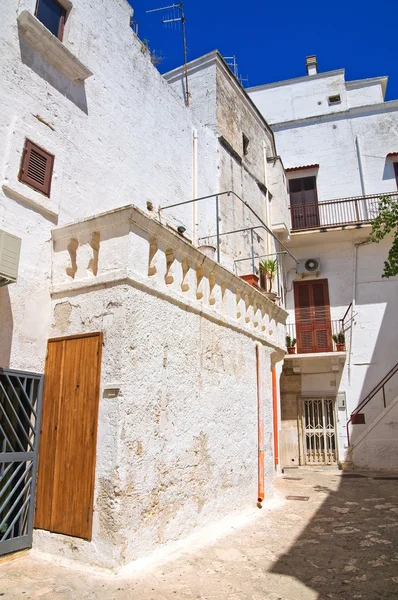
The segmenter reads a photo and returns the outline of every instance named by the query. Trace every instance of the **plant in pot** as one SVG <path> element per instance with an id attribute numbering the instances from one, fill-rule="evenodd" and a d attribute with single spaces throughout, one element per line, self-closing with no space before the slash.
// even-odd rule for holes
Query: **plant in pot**
<path id="1" fill-rule="evenodd" d="M 345 334 L 341 332 L 332 336 L 334 341 L 336 345 L 336 350 L 339 352 L 343 352 L 346 350 L 345 341 Z"/>
<path id="2" fill-rule="evenodd" d="M 291 338 L 291 336 L 287 335 L 286 338 L 286 343 L 288 354 L 293 354 L 295 353 L 296 339 L 297 338 Z"/>
<path id="3" fill-rule="evenodd" d="M 277 259 L 266 259 L 260 262 L 260 285 L 264 290 L 264 294 L 272 300 L 275 301 L 277 294 L 272 291 L 272 285 L 276 274 L 278 269 L 278 263 Z"/>

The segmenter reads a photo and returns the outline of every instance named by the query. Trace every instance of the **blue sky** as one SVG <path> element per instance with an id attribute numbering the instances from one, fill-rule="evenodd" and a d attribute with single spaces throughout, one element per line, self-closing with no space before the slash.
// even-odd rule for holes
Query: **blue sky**
<path id="1" fill-rule="evenodd" d="M 192 60 L 216 48 L 225 56 L 236 55 L 241 76 L 249 80 L 242 83 L 246 87 L 305 75 L 305 55 L 317 54 L 319 71 L 328 71 L 345 67 L 347 80 L 386 75 L 390 75 L 386 100 L 398 99 L 398 0 L 337 0 L 331 1 L 309 0 L 302 2 L 295 0 L 256 0 L 249 2 L 230 0 L 185 0 L 188 58 Z M 140 39 L 148 39 L 151 48 L 164 57 L 158 68 L 162 73 L 182 64 L 182 48 L 180 27 L 162 25 L 162 13 L 145 14 L 147 10 L 173 3 L 160 0 L 129 0 L 135 11 L 135 18 L 138 22 Z M 170 10 L 164 12 L 165 16 L 172 15 Z"/>

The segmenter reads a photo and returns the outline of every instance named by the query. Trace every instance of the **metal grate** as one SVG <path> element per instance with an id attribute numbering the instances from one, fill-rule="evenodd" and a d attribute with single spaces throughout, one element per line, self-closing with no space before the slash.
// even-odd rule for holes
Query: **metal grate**
<path id="1" fill-rule="evenodd" d="M 33 517 L 37 464 L 37 450 L 40 427 L 42 380 L 42 375 L 0 369 L 0 555 L 32 546 Z"/>
<path id="2" fill-rule="evenodd" d="M 304 440 L 305 461 L 307 465 L 314 464 L 336 464 L 337 460 L 337 451 L 336 442 L 334 398 L 305 398 L 303 401 L 303 418 Z"/>

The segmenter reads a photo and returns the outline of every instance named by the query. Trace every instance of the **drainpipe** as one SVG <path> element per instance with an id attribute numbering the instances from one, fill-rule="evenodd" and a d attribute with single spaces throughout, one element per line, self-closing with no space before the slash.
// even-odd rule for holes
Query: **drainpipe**
<path id="1" fill-rule="evenodd" d="M 192 191 L 194 200 L 198 197 L 198 134 L 196 129 L 193 129 L 193 187 Z M 199 227 L 198 220 L 198 203 L 193 201 L 192 227 L 193 235 L 193 245 L 196 246 L 198 245 L 198 231 Z"/>
<path id="2" fill-rule="evenodd" d="M 365 188 L 364 174 L 360 146 L 360 142 L 359 137 L 357 134 L 355 137 L 355 141 L 357 156 L 359 170 L 361 187 L 362 195 L 364 196 L 366 195 Z"/>
<path id="3" fill-rule="evenodd" d="M 272 384 L 273 406 L 273 422 L 274 444 L 274 462 L 276 469 L 279 462 L 279 442 L 278 419 L 278 402 L 277 387 L 277 383 L 276 366 L 272 370 Z"/>
<path id="4" fill-rule="evenodd" d="M 256 357 L 257 379 L 257 391 L 258 413 L 258 494 L 257 500 L 260 504 L 264 499 L 264 428 L 263 405 L 263 381 L 261 359 L 261 345 L 257 343 L 256 346 Z"/>
<path id="5" fill-rule="evenodd" d="M 266 144 L 264 140 L 262 143 L 263 154 L 264 174 L 264 184 L 266 188 L 266 212 L 265 216 L 266 222 L 267 227 L 270 228 L 270 220 L 269 197 L 268 192 L 267 169 L 267 161 Z M 268 233 L 266 233 L 266 254 L 270 254 L 272 250 L 270 246 L 270 241 Z"/>

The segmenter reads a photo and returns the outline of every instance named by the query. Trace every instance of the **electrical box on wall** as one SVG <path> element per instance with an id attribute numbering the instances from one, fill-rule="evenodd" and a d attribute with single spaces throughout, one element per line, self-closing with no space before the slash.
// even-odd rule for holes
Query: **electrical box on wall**
<path id="1" fill-rule="evenodd" d="M 21 243 L 21 239 L 4 231 L 0 230 L 0 287 L 17 281 L 20 253 Z"/>
<path id="2" fill-rule="evenodd" d="M 314 275 L 319 276 L 321 269 L 321 264 L 319 258 L 309 258 L 298 261 L 300 262 L 297 265 L 297 273 L 303 276 L 307 274 L 308 275 Z"/>
<path id="3" fill-rule="evenodd" d="M 346 396 L 345 392 L 340 392 L 342 393 L 337 394 L 337 400 L 338 410 L 345 410 L 346 408 Z"/>

